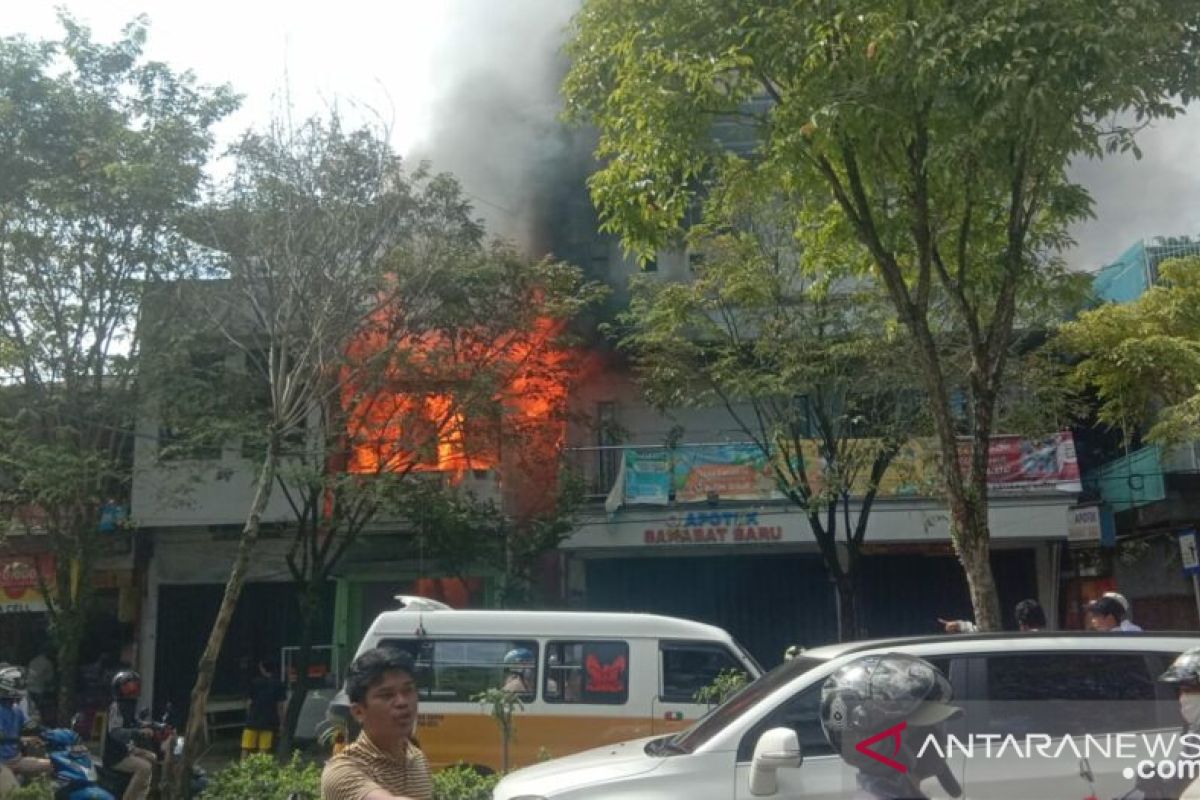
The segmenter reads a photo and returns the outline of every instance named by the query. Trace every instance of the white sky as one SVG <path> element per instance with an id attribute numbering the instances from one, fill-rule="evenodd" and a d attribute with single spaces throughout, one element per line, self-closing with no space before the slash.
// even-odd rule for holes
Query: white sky
<path id="1" fill-rule="evenodd" d="M 508 185 L 521 182 L 509 173 L 526 171 L 530 153 L 513 153 L 503 127 L 488 121 L 488 114 L 459 114 L 432 124 L 440 99 L 442 113 L 483 97 L 512 107 L 521 96 L 538 100 L 537 64 L 556 47 L 556 34 L 578 0 L 345 0 L 320 4 L 303 0 L 1 0 L 0 35 L 24 33 L 36 38 L 58 36 L 54 5 L 65 2 L 76 17 L 89 24 L 100 41 L 112 41 L 123 24 L 144 11 L 151 19 L 148 54 L 178 69 L 191 68 L 203 83 L 229 83 L 244 96 L 242 108 L 221 126 L 218 136 L 226 142 L 242 130 L 265 123 L 277 107 L 286 74 L 297 115 L 308 116 L 338 100 L 343 112 L 350 100 L 370 107 L 392 126 L 395 147 L 406 156 L 416 145 L 438 157 L 441 167 L 457 171 L 467 190 L 505 204 Z M 1141 138 L 1146 158 L 1136 163 L 1130 156 L 1077 165 L 1075 174 L 1094 194 L 1098 219 L 1076 227 L 1077 246 L 1068 259 L 1076 268 L 1093 268 L 1115 257 L 1138 238 L 1200 232 L 1200 107 L 1188 117 L 1159 123 Z M 482 178 L 470 161 L 509 168 L 499 186 Z M 529 139 L 514 107 L 513 135 Z"/>
<path id="2" fill-rule="evenodd" d="M 335 3 L 269 0 L 6 0 L 0 19 L 0 35 L 26 34 L 33 38 L 55 38 L 60 34 L 54 6 L 66 5 L 73 16 L 90 25 L 98 42 L 115 40 L 124 24 L 143 12 L 151 18 L 147 54 L 179 70 L 192 69 L 203 84 L 229 83 L 244 96 L 241 109 L 224 122 L 218 133 L 226 141 L 244 129 L 264 124 L 270 117 L 286 82 L 301 117 L 322 110 L 334 100 L 366 104 L 392 126 L 394 145 L 405 154 L 428 127 L 434 96 L 434 53 L 441 47 L 446 28 L 447 5 L 439 0 L 340 0 Z"/>

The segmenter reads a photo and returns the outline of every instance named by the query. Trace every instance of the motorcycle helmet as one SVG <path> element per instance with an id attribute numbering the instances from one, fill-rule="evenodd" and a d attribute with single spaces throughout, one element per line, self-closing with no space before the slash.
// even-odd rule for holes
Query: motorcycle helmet
<path id="1" fill-rule="evenodd" d="M 820 721 L 826 739 L 843 760 L 863 773 L 893 779 L 904 776 L 916 791 L 922 778 L 936 776 L 949 795 L 960 796 L 961 788 L 936 748 L 924 748 L 924 755 L 917 758 L 928 735 L 940 735 L 944 723 L 962 711 L 949 703 L 953 694 L 950 684 L 938 669 L 923 659 L 896 653 L 859 657 L 837 670 L 824 683 L 821 694 Z M 870 745 L 881 741 L 886 742 L 877 749 Z"/>
<path id="2" fill-rule="evenodd" d="M 1178 656 L 1172 663 L 1165 672 L 1160 675 L 1157 680 L 1164 683 L 1190 687 L 1200 687 L 1200 647 L 1187 650 Z"/>
<path id="3" fill-rule="evenodd" d="M 18 701 L 24 696 L 26 689 L 26 682 L 24 670 L 15 666 L 6 666 L 0 669 L 0 699 Z"/>
<path id="4" fill-rule="evenodd" d="M 506 668 L 516 671 L 520 670 L 531 669 L 534 667 L 535 657 L 530 649 L 522 647 L 511 649 L 503 658 L 503 662 Z"/>
<path id="5" fill-rule="evenodd" d="M 139 674 L 132 670 L 124 670 L 117 673 L 111 681 L 112 696 L 117 700 L 135 700 L 140 697 L 141 687 L 141 679 Z"/>

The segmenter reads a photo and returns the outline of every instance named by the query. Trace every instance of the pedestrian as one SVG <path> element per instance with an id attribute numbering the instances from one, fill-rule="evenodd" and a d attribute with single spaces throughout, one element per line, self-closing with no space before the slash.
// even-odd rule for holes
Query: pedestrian
<path id="1" fill-rule="evenodd" d="M 961 795 L 961 787 L 937 747 L 913 747 L 912 742 L 927 742 L 932 737 L 941 738 L 945 753 L 945 722 L 961 713 L 961 709 L 950 704 L 952 692 L 949 682 L 937 668 L 922 659 L 899 653 L 859 657 L 835 671 L 822 686 L 820 712 L 821 727 L 834 752 L 856 770 L 857 800 L 899 800 L 903 798 L 926 798 L 919 785 L 927 777 L 937 777 L 945 792 L 954 798 Z M 863 741 L 893 727 L 897 729 L 894 752 L 889 746 L 887 753 L 895 766 L 884 763 L 871 751 L 861 747 Z M 902 739 L 899 733 L 901 722 L 906 730 Z"/>
<path id="2" fill-rule="evenodd" d="M 247 719 L 241 742 L 241 754 L 243 758 L 254 753 L 272 753 L 275 732 L 281 729 L 287 692 L 277 673 L 277 665 L 271 661 L 260 661 L 257 665 L 258 674 L 251 682 L 248 695 Z"/>
<path id="3" fill-rule="evenodd" d="M 1103 593 L 1102 597 L 1110 597 L 1120 603 L 1124 611 L 1124 620 L 1129 626 L 1122 630 L 1138 631 L 1144 630 L 1134 623 L 1132 617 L 1131 602 L 1123 595 L 1113 591 Z"/>
<path id="4" fill-rule="evenodd" d="M 25 676 L 20 667 L 6 666 L 0 670 L 0 798 L 6 798 L 18 788 L 18 777 L 42 774 L 49 775 L 52 771 L 51 762 L 45 759 L 23 757 L 21 750 L 21 736 L 29 722 L 29 717 L 18 705 L 25 695 Z"/>
<path id="5" fill-rule="evenodd" d="M 1125 606 L 1112 596 L 1104 595 L 1088 604 L 1086 608 L 1087 624 L 1088 629 L 1101 632 L 1141 632 L 1142 629 L 1125 618 L 1126 613 Z"/>
<path id="6" fill-rule="evenodd" d="M 141 687 L 141 676 L 133 670 L 121 670 L 114 675 L 110 685 L 112 700 L 109 710 L 102 757 L 103 765 L 114 770 L 130 774 L 130 781 L 123 795 L 123 800 L 144 800 L 149 792 L 156 755 L 135 745 L 136 736 L 150 736 L 153 732 L 141 722 L 138 709 Z"/>
<path id="7" fill-rule="evenodd" d="M 53 718 L 53 692 L 55 672 L 54 664 L 49 656 L 48 647 L 43 647 L 30 661 L 27 672 L 27 683 L 28 691 L 41 722 L 47 725 Z"/>
<path id="8" fill-rule="evenodd" d="M 345 689 L 350 705 L 350 712 L 361 728 L 358 738 L 341 753 L 331 758 L 324 767 L 321 783 L 321 800 L 433 800 L 432 783 L 428 761 L 413 739 L 418 713 L 418 702 L 414 662 L 409 654 L 389 648 L 376 648 L 364 652 L 353 661 L 348 669 Z"/>
<path id="9" fill-rule="evenodd" d="M 1037 600 L 1031 598 L 1019 602 L 1014 609 L 1014 617 L 1020 632 L 1033 632 L 1045 629 L 1047 623 L 1044 611 Z M 939 618 L 938 621 L 947 633 L 971 633 L 978 632 L 978 627 L 972 622 L 968 620 L 944 620 Z"/>

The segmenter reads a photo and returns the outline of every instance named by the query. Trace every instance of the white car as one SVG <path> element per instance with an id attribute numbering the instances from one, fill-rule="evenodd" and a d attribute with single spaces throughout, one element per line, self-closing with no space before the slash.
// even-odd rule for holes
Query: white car
<path id="1" fill-rule="evenodd" d="M 1056 757 L 1039 757 L 1030 750 L 952 752 L 946 759 L 967 798 L 1049 798 L 1118 797 L 1133 787 L 1133 754 L 1115 748 L 1125 737 L 1179 734 L 1181 722 L 1174 689 L 1154 680 L 1180 652 L 1200 645 L 1200 634 L 1112 634 L 1047 632 L 961 635 L 857 642 L 812 649 L 765 675 L 681 733 L 606 746 L 517 771 L 505 777 L 494 790 L 494 800 L 560 800 L 685 798 L 689 800 L 748 800 L 755 797 L 800 798 L 848 797 L 854 793 L 854 773 L 826 742 L 818 717 L 822 684 L 833 671 L 854 658 L 869 654 L 906 653 L 926 659 L 943 671 L 954 688 L 954 703 L 965 711 L 947 731 L 961 743 L 1033 736 L 1035 743 L 1045 742 Z M 921 785 L 929 797 L 948 796 L 932 778 Z M 1094 786 L 1079 772 L 1087 766 Z M 1082 751 L 1087 763 L 1071 755 Z"/>

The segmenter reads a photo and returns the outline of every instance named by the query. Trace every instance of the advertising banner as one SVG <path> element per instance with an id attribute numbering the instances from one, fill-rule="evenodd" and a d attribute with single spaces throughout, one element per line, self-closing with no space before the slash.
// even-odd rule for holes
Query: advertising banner
<path id="1" fill-rule="evenodd" d="M 761 448 L 753 443 L 628 448 L 623 452 L 617 482 L 609 498 L 610 511 L 622 505 L 668 505 L 672 503 L 699 503 L 717 500 L 762 501 L 785 499 L 775 468 Z M 1061 432 L 1038 438 L 994 436 L 989 454 L 988 479 L 992 491 L 1047 487 L 1077 492 L 1080 475 L 1071 432 Z M 905 445 L 894 459 L 877 488 L 879 497 L 935 496 L 940 479 L 936 453 L 931 443 L 916 440 Z M 851 492 L 855 497 L 865 495 L 871 463 L 881 444 L 874 440 L 862 440 L 849 444 L 840 455 L 842 469 L 852 473 Z M 772 455 L 794 465 L 802 464 L 811 491 L 818 494 L 828 482 L 831 468 L 814 441 L 806 441 L 799 456 L 781 453 Z M 966 471 L 970 456 L 970 441 L 960 443 L 960 465 Z"/>

